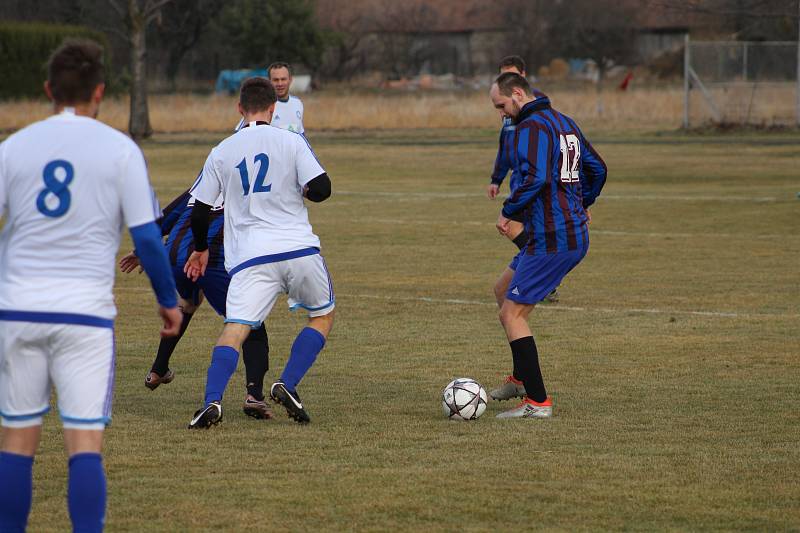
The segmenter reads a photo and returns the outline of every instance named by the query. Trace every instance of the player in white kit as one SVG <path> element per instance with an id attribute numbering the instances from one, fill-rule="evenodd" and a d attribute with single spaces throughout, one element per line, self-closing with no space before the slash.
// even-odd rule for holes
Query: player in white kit
<path id="1" fill-rule="evenodd" d="M 303 123 L 304 109 L 302 101 L 297 97 L 289 94 L 293 78 L 291 66 L 284 62 L 275 62 L 270 65 L 267 70 L 269 78 L 275 89 L 277 98 L 274 111 L 270 121 L 270 125 L 305 135 Z M 245 123 L 243 117 L 238 124 L 235 131 L 239 130 Z"/>
<path id="2" fill-rule="evenodd" d="M 304 198 L 317 202 L 325 200 L 332 193 L 330 180 L 303 136 L 269 125 L 276 98 L 274 87 L 267 78 L 250 78 L 242 84 L 238 109 L 244 118 L 244 126 L 213 149 L 208 157 L 198 183 L 191 191 L 196 200 L 192 213 L 192 229 L 195 239 L 195 250 L 186 263 L 185 271 L 190 278 L 196 279 L 205 272 L 208 256 L 206 235 L 210 208 L 222 192 L 225 204 L 225 266 L 232 278 L 227 295 L 226 325 L 213 351 L 207 377 L 204 406 L 197 411 L 189 424 L 189 428 L 208 428 L 222 420 L 222 395 L 238 361 L 238 353 L 251 328 L 259 327 L 270 311 L 280 293 L 288 293 L 290 309 L 302 308 L 308 311 L 309 322 L 294 341 L 289 359 L 279 381 L 273 384 L 270 391 L 272 399 L 285 407 L 290 417 L 303 424 L 310 419 L 297 394 L 296 387 L 323 348 L 333 323 L 335 301 L 331 279 L 320 251 L 320 242 L 309 223 Z"/>
<path id="3" fill-rule="evenodd" d="M 68 495 L 69 514 L 75 531 L 100 531 L 103 527 L 106 497 L 106 486 L 101 454 L 103 431 L 110 420 L 114 377 L 114 264 L 123 223 L 128 226 L 157 296 L 164 325 L 162 335 L 176 335 L 181 319 L 168 260 L 154 221 L 160 212 L 149 182 L 144 158 L 136 144 L 123 134 L 95 120 L 104 93 L 102 48 L 89 41 L 72 41 L 59 48 L 50 60 L 45 91 L 54 103 L 54 115 L 17 132 L 0 145 L 0 217 L 6 217 L 0 240 L 0 415 L 3 427 L 0 460 L 0 531 L 25 531 L 32 498 L 32 463 L 41 435 L 42 416 L 50 409 L 51 386 L 55 386 L 69 460 Z"/>

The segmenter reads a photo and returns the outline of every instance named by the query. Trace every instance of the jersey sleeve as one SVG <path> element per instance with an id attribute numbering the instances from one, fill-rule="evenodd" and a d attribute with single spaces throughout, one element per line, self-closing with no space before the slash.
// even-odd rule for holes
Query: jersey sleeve
<path id="1" fill-rule="evenodd" d="M 600 193 L 606 181 L 607 175 L 607 167 L 604 161 L 584 136 L 581 132 L 580 134 L 581 148 L 581 160 L 580 177 L 583 208 L 587 208 L 593 204 Z"/>
<path id="2" fill-rule="evenodd" d="M 315 155 L 310 145 L 303 135 L 295 135 L 297 146 L 295 161 L 299 186 L 304 187 L 310 181 L 325 172 Z"/>
<path id="3" fill-rule="evenodd" d="M 298 117 L 299 119 L 299 133 L 304 135 L 305 131 L 304 126 L 304 106 L 301 100 L 298 99 L 299 109 L 300 116 Z"/>
<path id="4" fill-rule="evenodd" d="M 160 206 L 149 181 L 147 169 L 143 154 L 138 147 L 133 146 L 127 159 L 125 166 L 122 170 L 121 199 L 122 212 L 125 225 L 130 228 L 139 226 L 156 220 L 161 214 Z"/>
<path id="5" fill-rule="evenodd" d="M 203 169 L 195 185 L 190 191 L 191 195 L 197 200 L 205 204 L 213 206 L 223 190 L 223 184 L 216 167 L 215 160 L 215 154 L 213 149 L 206 161 Z"/>
<path id="6" fill-rule="evenodd" d="M 549 169 L 547 168 L 548 154 L 552 147 L 549 131 L 542 126 L 535 124 L 518 132 L 518 142 L 516 148 L 518 158 L 520 162 L 520 170 L 522 177 L 522 181 L 519 187 L 506 199 L 501 213 L 508 219 L 514 214 L 519 212 L 533 201 L 548 179 Z"/>
<path id="7" fill-rule="evenodd" d="M 503 128 L 500 133 L 498 146 L 498 150 L 492 174 L 490 179 L 492 184 L 501 185 L 510 167 L 510 163 L 507 156 L 507 148 L 506 143 L 508 142 L 505 128 Z"/>
<path id="8" fill-rule="evenodd" d="M 6 187 L 6 179 L 4 167 L 4 145 L 0 142 L 0 219 L 3 217 L 6 209 L 7 198 Z"/>

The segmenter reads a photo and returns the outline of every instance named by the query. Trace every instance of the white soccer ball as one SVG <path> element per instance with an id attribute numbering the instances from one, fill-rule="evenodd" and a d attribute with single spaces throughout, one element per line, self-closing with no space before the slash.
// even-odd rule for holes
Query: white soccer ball
<path id="1" fill-rule="evenodd" d="M 484 389 L 479 383 L 472 379 L 468 378 L 459 378 L 450 382 L 444 389 L 442 395 L 442 406 L 444 415 L 451 420 L 457 420 L 461 421 L 474 420 L 480 417 L 486 409 L 487 401 L 487 395 Z"/>

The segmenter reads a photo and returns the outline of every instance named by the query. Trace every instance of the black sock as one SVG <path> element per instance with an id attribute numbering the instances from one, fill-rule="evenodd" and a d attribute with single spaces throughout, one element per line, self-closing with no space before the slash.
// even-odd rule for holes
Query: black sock
<path id="1" fill-rule="evenodd" d="M 512 241 L 520 250 L 527 244 L 528 240 L 528 233 L 524 228 Z"/>
<path id="2" fill-rule="evenodd" d="M 182 313 L 182 320 L 178 336 L 162 338 L 159 345 L 156 358 L 151 368 L 151 372 L 154 372 L 162 377 L 168 371 L 170 359 L 177 345 L 187 328 L 192 318 L 193 313 Z"/>
<path id="3" fill-rule="evenodd" d="M 544 402 L 547 396 L 538 359 L 538 353 L 533 336 L 529 336 L 510 342 L 515 369 L 518 370 L 526 390 L 527 396 L 537 402 Z"/>
<path id="4" fill-rule="evenodd" d="M 258 329 L 252 330 L 242 346 L 243 359 L 245 366 L 247 392 L 257 400 L 261 401 L 264 400 L 263 386 L 264 377 L 269 367 L 269 349 L 267 332 L 263 323 Z"/>

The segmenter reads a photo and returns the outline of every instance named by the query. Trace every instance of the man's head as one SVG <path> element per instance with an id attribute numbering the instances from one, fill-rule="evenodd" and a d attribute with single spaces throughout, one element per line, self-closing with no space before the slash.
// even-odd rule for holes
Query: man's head
<path id="1" fill-rule="evenodd" d="M 520 56 L 514 55 L 504 57 L 500 62 L 499 69 L 501 74 L 508 72 L 516 73 L 526 78 L 526 65 L 524 61 Z"/>
<path id="2" fill-rule="evenodd" d="M 502 116 L 516 119 L 524 105 L 534 100 L 533 92 L 527 80 L 522 76 L 515 73 L 508 72 L 500 75 L 492 86 L 490 92 L 490 97 L 495 108 L 499 110 Z"/>
<path id="3" fill-rule="evenodd" d="M 276 100 L 276 91 L 269 79 L 262 77 L 253 77 L 245 80 L 240 88 L 239 111 L 244 117 L 251 117 L 258 115 L 265 116 L 264 120 L 270 122 Z"/>
<path id="4" fill-rule="evenodd" d="M 288 63 L 282 62 L 273 62 L 268 68 L 268 76 L 275 89 L 278 99 L 284 100 L 288 98 L 289 94 L 289 90 L 292 82 L 292 72 L 291 67 Z"/>
<path id="5" fill-rule="evenodd" d="M 56 108 L 71 107 L 80 107 L 91 116 L 96 116 L 105 90 L 104 77 L 103 50 L 97 43 L 87 40 L 68 40 L 61 45 L 51 56 L 48 63 L 48 78 L 44 85 L 44 89 L 47 95 L 54 103 Z"/>

